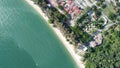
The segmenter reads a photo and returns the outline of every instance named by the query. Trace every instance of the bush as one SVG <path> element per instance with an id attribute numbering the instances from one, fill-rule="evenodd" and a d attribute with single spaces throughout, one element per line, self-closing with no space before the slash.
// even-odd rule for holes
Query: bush
<path id="1" fill-rule="evenodd" d="M 58 7 L 59 9 L 64 10 L 64 7 L 59 4 Z"/>
<path id="2" fill-rule="evenodd" d="M 119 45 L 120 38 L 120 34 L 119 36 L 120 32 L 120 31 L 116 31 L 115 27 L 117 26 L 114 27 L 114 25 L 106 34 L 105 32 L 103 43 L 102 45 L 95 48 L 94 47 L 94 51 L 91 50 L 93 49 L 88 48 L 88 52 L 86 53 L 84 57 L 85 57 L 86 61 L 86 68 L 95 68 L 93 67 L 98 68 L 107 68 L 105 67 L 110 68 L 119 68 L 120 67 L 120 63 L 119 59 L 120 61 L 119 55 L 120 57 L 120 43 Z"/>
<path id="3" fill-rule="evenodd" d="M 113 13 L 109 13 L 109 16 L 108 16 L 110 20 L 115 20 L 117 16 L 117 15 Z"/>
<path id="4" fill-rule="evenodd" d="M 104 9 L 108 6 L 106 4 L 102 4 L 102 8 Z"/>

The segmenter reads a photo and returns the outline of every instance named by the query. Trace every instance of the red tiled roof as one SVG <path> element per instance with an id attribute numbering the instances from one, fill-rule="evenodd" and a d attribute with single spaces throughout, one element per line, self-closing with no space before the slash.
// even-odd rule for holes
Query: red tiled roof
<path id="1" fill-rule="evenodd" d="M 79 9 L 79 7 L 78 6 L 74 6 L 73 9 L 74 10 Z"/>
<path id="2" fill-rule="evenodd" d="M 63 6 L 66 4 L 66 3 L 64 1 L 60 3 L 62 7 Z"/>
<path id="3" fill-rule="evenodd" d="M 73 13 L 72 12 L 71 9 L 68 13 L 69 14 Z"/>
<path id="4" fill-rule="evenodd" d="M 70 4 L 74 1 L 69 0 L 68 0 L 68 4 Z"/>
<path id="5" fill-rule="evenodd" d="M 68 7 L 64 9 L 66 10 L 64 11 L 68 11 L 67 12 L 71 9 Z"/>
<path id="6" fill-rule="evenodd" d="M 71 16 L 73 20 L 75 16 L 81 13 L 81 11 L 77 5 L 75 5 L 74 0 L 69 0 L 65 1 L 67 2 L 63 1 L 60 3 L 64 8 L 64 9 L 67 13 L 71 15 Z M 66 3 L 66 7 L 65 5 Z M 68 4 L 68 5 L 67 6 L 67 4 Z"/>
<path id="7" fill-rule="evenodd" d="M 75 15 L 77 15 L 81 13 L 81 11 L 80 10 L 76 10 L 74 11 Z"/>
<path id="8" fill-rule="evenodd" d="M 72 7 L 73 9 L 74 3 L 73 1 L 70 5 L 70 7 Z"/>

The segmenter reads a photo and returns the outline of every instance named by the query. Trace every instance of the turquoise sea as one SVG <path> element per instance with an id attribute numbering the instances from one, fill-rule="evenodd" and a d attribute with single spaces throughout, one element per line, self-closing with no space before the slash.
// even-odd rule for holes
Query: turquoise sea
<path id="1" fill-rule="evenodd" d="M 40 15 L 28 4 L 23 0 L 0 0 L 0 68 L 76 68 L 76 65 L 74 61 L 67 50 L 65 48 L 58 38 L 53 32 L 48 25 Z"/>

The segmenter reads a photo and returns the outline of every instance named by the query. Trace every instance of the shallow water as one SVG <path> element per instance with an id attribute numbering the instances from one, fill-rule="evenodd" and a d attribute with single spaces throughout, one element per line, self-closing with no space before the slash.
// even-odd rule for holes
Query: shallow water
<path id="1" fill-rule="evenodd" d="M 76 68 L 76 64 L 75 63 L 68 52 L 65 48 L 64 46 L 46 23 L 42 17 L 30 6 L 23 0 L 0 0 L 0 68 L 36 68 L 37 65 L 37 68 Z M 7 37 L 7 41 L 6 39 Z M 3 39 L 4 41 L 2 41 Z M 5 40 L 4 39 L 5 37 Z"/>

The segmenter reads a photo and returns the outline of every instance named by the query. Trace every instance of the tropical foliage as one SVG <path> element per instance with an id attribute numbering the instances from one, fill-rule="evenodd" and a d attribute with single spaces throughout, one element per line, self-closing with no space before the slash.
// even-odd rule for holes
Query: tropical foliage
<path id="1" fill-rule="evenodd" d="M 118 25 L 114 26 L 107 32 L 103 32 L 104 36 L 103 44 L 102 45 L 95 48 L 89 48 L 88 51 L 85 56 L 86 60 L 86 68 L 119 68 L 120 66 L 120 31 L 116 30 L 119 29 L 120 29 L 120 28 L 115 27 Z"/>

